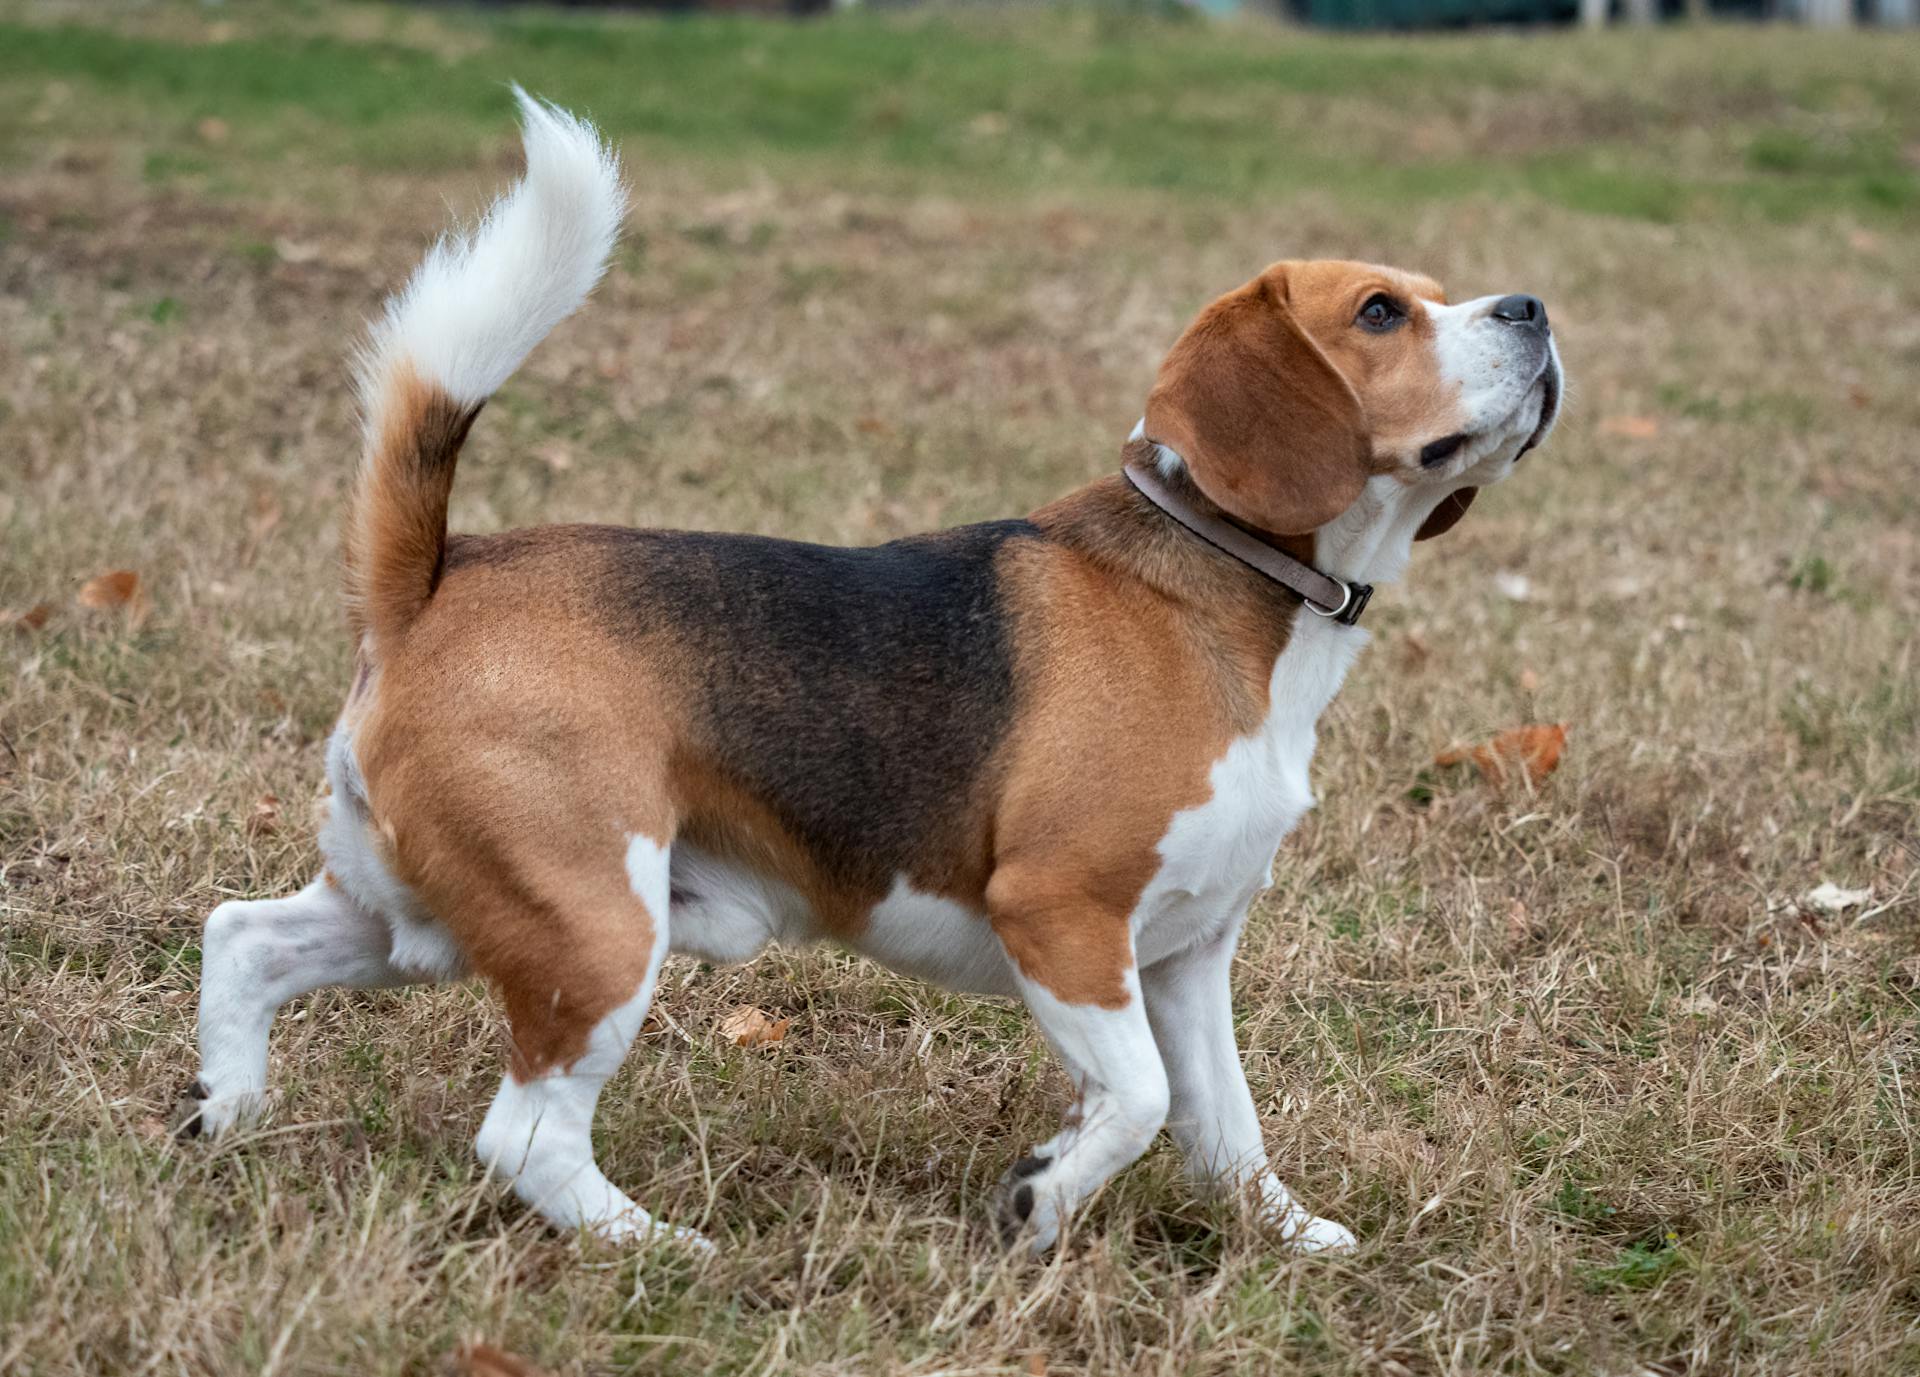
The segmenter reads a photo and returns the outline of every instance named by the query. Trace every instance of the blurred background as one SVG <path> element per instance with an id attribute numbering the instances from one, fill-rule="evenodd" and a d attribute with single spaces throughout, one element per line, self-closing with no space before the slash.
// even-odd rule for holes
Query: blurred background
<path id="1" fill-rule="evenodd" d="M 478 1336 L 551 1371 L 1868 1374 L 1920 1368 L 1920 919 L 1920 44 L 1911 1 L 1330 0 L 1234 4 L 564 7 L 0 0 L 0 1371 L 425 1372 Z M 676 964 L 601 1121 L 601 1160 L 645 1205 L 721 1240 L 716 1261 L 580 1254 L 480 1182 L 465 1149 L 500 1072 L 500 1028 L 483 989 L 318 995 L 286 1013 L 275 1038 L 276 1120 L 257 1138 L 214 1153 L 173 1147 L 164 1118 L 189 1075 L 200 922 L 216 902 L 292 890 L 316 865 L 308 812 L 351 661 L 337 605 L 338 515 L 358 444 L 345 364 L 364 322 L 450 219 L 474 214 L 520 167 L 509 80 L 596 119 L 625 154 L 634 208 L 607 282 L 486 408 L 462 460 L 453 524 L 482 531 L 553 519 L 732 529 L 856 545 L 1022 511 L 1113 470 L 1163 353 L 1199 306 L 1281 257 L 1355 256 L 1432 273 L 1457 297 L 1526 290 L 1547 302 L 1572 381 L 1558 434 L 1371 605 L 1372 647 L 1323 725 L 1316 812 L 1286 846 L 1236 971 L 1241 1037 L 1272 1150 L 1301 1196 L 1361 1234 L 1354 1259 L 1298 1267 L 1186 1189 L 1166 1150 L 1117 1181 L 1057 1266 L 1006 1264 L 982 1223 L 981 1196 L 1025 1144 L 1049 1136 L 1070 1093 L 1015 1010 L 948 997 L 832 952 L 777 953 L 737 972 Z M 1484 772 L 1469 748 L 1525 726 L 1566 733 L 1555 762 Z M 784 1036 L 738 1046 L 743 1008 Z"/>

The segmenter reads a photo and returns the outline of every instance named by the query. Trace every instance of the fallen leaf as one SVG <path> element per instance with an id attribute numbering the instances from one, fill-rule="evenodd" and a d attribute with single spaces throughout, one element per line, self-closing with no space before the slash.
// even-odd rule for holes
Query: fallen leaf
<path id="1" fill-rule="evenodd" d="M 456 1377 L 548 1377 L 546 1370 L 520 1356 L 486 1343 L 475 1342 L 461 1345 L 450 1354 L 447 1366 Z"/>
<path id="2" fill-rule="evenodd" d="M 102 574 L 88 581 L 78 593 L 77 600 L 82 606 L 93 609 L 110 609 L 131 604 L 140 594 L 140 580 L 137 572 L 130 570 L 117 570 Z"/>
<path id="3" fill-rule="evenodd" d="M 279 830 L 281 818 L 281 800 L 271 793 L 262 796 L 256 803 L 253 812 L 248 820 L 246 829 L 249 836 L 271 835 Z"/>
<path id="4" fill-rule="evenodd" d="M 16 632 L 26 633 L 42 629 L 50 617 L 53 609 L 50 603 L 41 602 L 23 611 L 14 611 L 10 609 L 0 609 L 0 625 L 11 625 Z"/>
<path id="5" fill-rule="evenodd" d="M 1873 394 L 1864 387 L 1858 384 L 1848 386 L 1847 392 L 1848 400 L 1855 408 L 1864 409 L 1870 407 L 1873 402 Z"/>
<path id="6" fill-rule="evenodd" d="M 1849 909 L 1863 905 L 1871 899 L 1872 888 L 1845 889 L 1829 881 L 1822 883 L 1806 894 L 1804 901 L 1809 907 L 1828 913 L 1843 913 Z"/>
<path id="7" fill-rule="evenodd" d="M 1642 415 L 1624 414 L 1603 418 L 1598 427 L 1601 434 L 1620 438 L 1643 440 L 1657 438 L 1661 429 L 1660 422 L 1654 417 Z"/>
<path id="8" fill-rule="evenodd" d="M 1445 766 L 1472 763 L 1488 782 L 1498 785 L 1507 781 L 1515 767 L 1520 767 L 1532 783 L 1539 784 L 1558 767 L 1565 743 L 1568 725 L 1559 724 L 1531 724 L 1502 731 L 1485 744 L 1452 747 L 1435 755 L 1435 764 Z"/>
<path id="9" fill-rule="evenodd" d="M 736 1046 L 749 1047 L 777 1044 L 784 1039 L 792 1022 L 791 1018 L 776 1020 L 753 1006 L 742 1005 L 735 1008 L 720 1021 L 719 1033 Z"/>
<path id="10" fill-rule="evenodd" d="M 82 607 L 98 610 L 124 609 L 130 626 L 137 629 L 151 612 L 151 603 L 136 572 L 131 570 L 116 570 L 98 576 L 84 584 L 76 598 Z"/>
<path id="11" fill-rule="evenodd" d="M 1047 1377 L 1048 1367 L 1046 1355 L 1041 1352 L 1029 1352 L 1026 1365 L 1029 1377 Z"/>

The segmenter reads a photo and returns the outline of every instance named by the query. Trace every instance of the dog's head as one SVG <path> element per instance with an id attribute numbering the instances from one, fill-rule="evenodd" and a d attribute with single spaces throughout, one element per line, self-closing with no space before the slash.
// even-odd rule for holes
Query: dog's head
<path id="1" fill-rule="evenodd" d="M 1144 434 L 1181 455 L 1201 492 L 1239 521 L 1274 534 L 1301 535 L 1317 531 L 1354 507 L 1374 478 L 1387 479 L 1422 516 L 1417 538 L 1435 536 L 1457 522 L 1478 487 L 1505 478 L 1521 455 L 1544 440 L 1558 412 L 1563 377 L 1544 305 L 1529 295 L 1486 296 L 1452 306 L 1438 284 L 1425 277 L 1381 266 L 1339 261 L 1280 262 L 1205 308 L 1169 352 L 1147 404 Z"/>

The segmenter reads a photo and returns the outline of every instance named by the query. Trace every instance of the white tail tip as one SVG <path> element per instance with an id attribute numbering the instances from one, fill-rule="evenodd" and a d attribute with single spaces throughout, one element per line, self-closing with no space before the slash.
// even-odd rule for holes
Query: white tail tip
<path id="1" fill-rule="evenodd" d="M 499 388 L 547 333 L 581 305 L 603 274 L 627 205 L 618 158 L 591 125 L 548 102 L 537 100 L 516 85 L 512 89 L 520 108 L 527 168 L 524 178 L 495 202 L 471 233 L 451 232 L 433 247 L 404 290 L 390 299 L 360 364 L 360 383 L 370 426 L 377 426 L 381 384 L 401 362 L 409 363 L 420 378 L 439 385 L 459 402 L 476 406 Z"/>

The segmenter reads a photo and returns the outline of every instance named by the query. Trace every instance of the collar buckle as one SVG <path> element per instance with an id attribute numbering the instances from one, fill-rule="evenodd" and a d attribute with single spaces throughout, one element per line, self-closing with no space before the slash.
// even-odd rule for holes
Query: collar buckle
<path id="1" fill-rule="evenodd" d="M 1310 599 L 1303 597 L 1303 604 L 1307 610 L 1315 615 L 1332 620 L 1338 625 L 1355 626 L 1369 603 L 1374 591 L 1373 584 L 1343 583 L 1339 584 L 1345 595 L 1339 606 L 1331 609 L 1322 608 Z"/>

